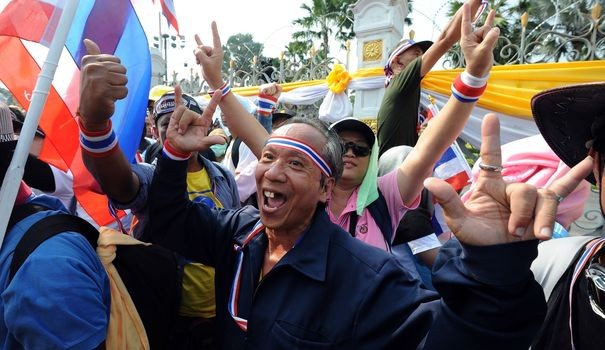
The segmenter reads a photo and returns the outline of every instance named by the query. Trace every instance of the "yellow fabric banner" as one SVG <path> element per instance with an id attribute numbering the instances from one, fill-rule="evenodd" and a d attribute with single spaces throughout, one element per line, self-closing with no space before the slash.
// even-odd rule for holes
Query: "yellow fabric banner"
<path id="1" fill-rule="evenodd" d="M 492 70 L 488 82 L 487 88 L 478 103 L 480 106 L 498 113 L 502 113 L 527 119 L 531 119 L 531 112 L 530 103 L 532 96 L 543 90 L 560 86 L 600 81 L 605 81 L 605 60 L 591 61 L 513 65 L 495 66 Z M 432 71 L 422 80 L 422 88 L 449 96 L 452 81 L 464 69 L 459 69 Z M 361 69 L 351 74 L 352 81 L 383 76 L 383 67 Z M 288 92 L 299 88 L 315 86 L 326 83 L 326 79 L 288 83 L 282 84 L 283 91 Z M 232 88 L 233 93 L 243 96 L 255 96 L 258 92 L 258 87 Z"/>
<path id="2" fill-rule="evenodd" d="M 485 108 L 498 112 L 531 119 L 531 112 L 530 101 L 534 95 L 543 90 L 560 86 L 600 81 L 605 81 L 605 61 L 591 61 L 556 63 L 495 66 L 492 70 L 488 81 L 488 85 L 478 104 Z M 463 69 L 432 71 L 422 80 L 422 87 L 427 90 L 438 92 L 446 95 L 450 95 L 451 82 Z"/>

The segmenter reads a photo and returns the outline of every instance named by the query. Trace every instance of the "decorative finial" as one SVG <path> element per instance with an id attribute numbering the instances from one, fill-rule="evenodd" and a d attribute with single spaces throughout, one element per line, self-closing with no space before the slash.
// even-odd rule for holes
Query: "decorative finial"
<path id="1" fill-rule="evenodd" d="M 525 11 L 521 17 L 521 22 L 522 28 L 526 28 L 528 23 L 529 16 L 527 12 L 526 13 Z"/>

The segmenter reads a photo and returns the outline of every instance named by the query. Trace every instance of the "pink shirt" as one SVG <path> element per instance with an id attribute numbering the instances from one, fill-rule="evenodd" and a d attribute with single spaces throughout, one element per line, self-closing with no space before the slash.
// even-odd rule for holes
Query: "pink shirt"
<path id="1" fill-rule="evenodd" d="M 416 208 L 420 201 L 420 192 L 411 207 L 406 207 L 401 198 L 399 188 L 397 182 L 397 174 L 398 168 L 378 178 L 378 187 L 386 202 L 391 220 L 393 231 L 394 233 L 400 221 L 408 210 Z M 374 219 L 367 208 L 366 208 L 358 218 L 355 233 L 356 238 L 368 244 L 382 249 L 387 251 L 387 244 L 383 235 Z M 349 228 L 351 213 L 355 212 L 359 187 L 353 191 L 346 205 L 339 217 L 335 217 L 329 209 L 327 209 L 332 222 L 338 225 L 348 232 Z"/>

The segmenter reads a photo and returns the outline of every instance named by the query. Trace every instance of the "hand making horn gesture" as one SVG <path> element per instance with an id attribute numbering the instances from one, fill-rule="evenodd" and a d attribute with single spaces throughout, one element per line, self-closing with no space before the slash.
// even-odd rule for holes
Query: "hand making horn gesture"
<path id="1" fill-rule="evenodd" d="M 489 113 L 483 120 L 481 133 L 482 133 L 480 173 L 475 186 L 475 190 L 467 202 L 463 204 L 457 193 L 444 181 L 433 178 L 426 179 L 425 185 L 433 194 L 444 210 L 447 224 L 459 240 L 469 245 L 491 245 L 537 238 L 543 240 L 551 238 L 558 202 L 573 191 L 578 185 L 592 170 L 592 160 L 588 158 L 576 165 L 568 174 L 556 181 L 547 189 L 539 189 L 526 183 L 505 183 L 502 178 L 499 121 L 495 115 Z"/>
<path id="2" fill-rule="evenodd" d="M 224 54 L 216 23 L 213 21 L 211 25 L 213 40 L 213 46 L 204 46 L 200 38 L 196 33 L 195 38 L 197 46 L 194 50 L 194 54 L 196 58 L 196 62 L 202 66 L 202 74 L 205 79 L 213 90 L 219 88 L 223 82 L 221 72 L 224 59 Z"/>
<path id="3" fill-rule="evenodd" d="M 462 10 L 461 33 L 460 44 L 466 63 L 466 71 L 476 77 L 483 77 L 488 74 L 493 64 L 493 51 L 500 33 L 499 28 L 493 26 L 495 13 L 494 9 L 490 11 L 483 26 L 474 29 L 472 24 L 471 7 L 468 3 L 464 3 Z"/>
<path id="4" fill-rule="evenodd" d="M 214 94 L 212 98 L 201 115 L 185 107 L 182 98 L 182 91 L 180 86 L 175 86 L 175 101 L 176 107 L 171 116 L 166 133 L 167 141 L 176 149 L 183 152 L 192 152 L 206 150 L 212 145 L 225 143 L 225 139 L 220 136 L 208 136 L 208 131 L 212 123 L 212 116 L 221 98 L 221 94 Z"/>

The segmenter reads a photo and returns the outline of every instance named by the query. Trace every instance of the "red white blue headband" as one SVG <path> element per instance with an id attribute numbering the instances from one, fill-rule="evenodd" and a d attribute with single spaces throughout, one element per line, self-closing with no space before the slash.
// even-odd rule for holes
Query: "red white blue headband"
<path id="1" fill-rule="evenodd" d="M 274 145 L 295 150 L 301 152 L 309 157 L 314 164 L 320 169 L 322 173 L 328 177 L 332 177 L 332 171 L 328 164 L 320 154 L 314 149 L 309 145 L 301 141 L 297 140 L 293 138 L 282 136 L 273 136 L 268 139 L 266 145 Z"/>
<path id="2" fill-rule="evenodd" d="M 392 67 L 393 61 L 401 54 L 412 46 L 417 43 L 413 40 L 409 39 L 406 43 L 398 47 L 390 54 L 384 67 L 384 72 L 386 77 L 385 80 L 385 87 L 388 87 L 392 78 L 394 74 Z"/>

